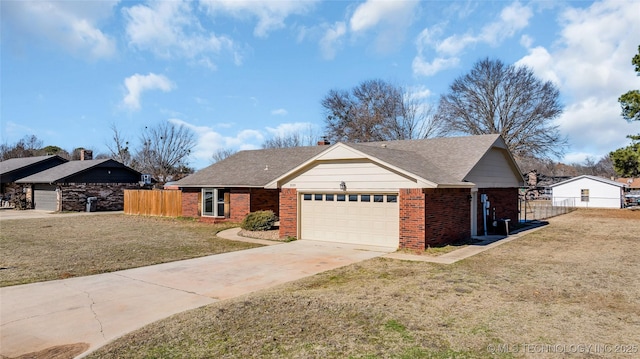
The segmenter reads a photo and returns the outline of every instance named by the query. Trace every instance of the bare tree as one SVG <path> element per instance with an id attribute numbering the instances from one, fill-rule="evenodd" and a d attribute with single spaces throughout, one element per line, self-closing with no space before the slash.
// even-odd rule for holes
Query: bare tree
<path id="1" fill-rule="evenodd" d="M 425 111 L 425 107 L 416 100 L 407 95 L 402 87 L 378 79 L 365 81 L 349 91 L 343 90 L 332 90 L 322 99 L 321 104 L 325 111 L 325 124 L 327 136 L 333 141 L 344 141 L 361 142 L 420 138 L 428 136 L 433 132 L 433 128 L 425 122 L 431 117 L 429 111 Z"/>
<path id="2" fill-rule="evenodd" d="M 489 134 L 501 134 L 513 154 L 519 157 L 547 157 L 551 155 L 561 156 L 568 141 L 559 134 L 558 127 L 551 124 L 562 112 L 562 107 L 559 101 L 559 90 L 551 81 L 543 82 L 534 75 L 532 70 L 526 67 L 508 66 L 498 60 L 491 60 L 487 58 L 476 62 L 469 73 L 454 80 L 450 87 L 449 92 L 441 96 L 436 116 L 448 134 L 468 134 L 472 135 Z"/>
<path id="3" fill-rule="evenodd" d="M 184 174 L 181 169 L 188 168 L 186 164 L 188 157 L 196 142 L 194 133 L 190 130 L 182 125 L 178 126 L 165 121 L 154 127 L 145 127 L 140 139 L 142 144 L 140 149 L 136 153 L 134 157 L 134 168 L 141 172 L 150 174 L 157 180 L 162 183 L 175 180 Z"/>
<path id="4" fill-rule="evenodd" d="M 36 156 L 45 155 L 44 151 L 42 150 L 43 146 L 43 142 L 34 135 L 28 135 L 20 139 L 13 145 L 6 144 L 0 145 L 0 156 L 2 160 L 13 158 L 33 157 Z"/>
<path id="5" fill-rule="evenodd" d="M 311 125 L 309 125 L 306 132 L 301 130 L 293 133 L 285 134 L 281 134 L 275 135 L 268 139 L 262 144 L 262 148 L 284 148 L 293 147 L 312 146 L 317 144 L 317 142 L 320 137 L 313 129 Z"/>
<path id="6" fill-rule="evenodd" d="M 218 149 L 212 154 L 211 159 L 211 164 L 216 163 L 225 159 L 236 153 L 236 151 L 232 149 Z"/>
<path id="7" fill-rule="evenodd" d="M 111 158 L 129 167 L 132 163 L 132 157 L 131 153 L 129 149 L 129 144 L 128 140 L 124 138 L 122 133 L 116 126 L 115 124 L 111 124 L 112 136 L 112 142 L 106 144 L 111 154 Z"/>

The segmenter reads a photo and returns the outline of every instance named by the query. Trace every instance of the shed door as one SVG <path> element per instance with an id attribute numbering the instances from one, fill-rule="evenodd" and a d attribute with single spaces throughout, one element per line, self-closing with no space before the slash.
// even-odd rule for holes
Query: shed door
<path id="1" fill-rule="evenodd" d="M 397 248 L 399 244 L 399 207 L 397 194 L 318 194 L 301 194 L 301 238 L 313 240 L 392 247 Z"/>
<path id="2" fill-rule="evenodd" d="M 57 211 L 57 196 L 56 187 L 52 185 L 38 184 L 34 186 L 34 199 L 35 209 L 40 210 Z"/>

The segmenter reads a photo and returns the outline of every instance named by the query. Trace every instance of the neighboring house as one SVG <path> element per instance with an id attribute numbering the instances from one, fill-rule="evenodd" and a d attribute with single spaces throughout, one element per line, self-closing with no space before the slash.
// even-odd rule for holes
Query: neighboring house
<path id="1" fill-rule="evenodd" d="M 57 155 L 49 155 L 47 156 L 42 156 L 19 158 L 13 158 L 0 162 L 0 192 L 3 204 L 7 203 L 17 195 L 21 195 L 24 191 L 22 185 L 15 183 L 20 179 L 59 165 L 69 161 Z M 27 198 L 27 202 L 31 203 L 31 198 Z"/>
<path id="2" fill-rule="evenodd" d="M 625 188 L 625 206 L 636 206 L 640 205 L 640 178 L 617 178 L 616 181 L 624 184 L 629 186 Z"/>
<path id="3" fill-rule="evenodd" d="M 101 160 L 84 160 L 67 162 L 16 181 L 19 184 L 26 186 L 32 197 L 35 209 L 54 211 L 86 211 L 87 198 L 96 197 L 96 211 L 114 211 L 123 209 L 124 195 L 124 189 L 139 188 L 141 177 L 140 173 L 112 159 L 103 159 Z"/>
<path id="4" fill-rule="evenodd" d="M 277 212 L 280 220 L 280 236 L 284 237 L 407 248 L 421 250 L 430 246 L 456 242 L 484 232 L 481 194 L 487 195 L 490 203 L 487 223 L 491 224 L 497 219 L 518 220 L 518 188 L 523 185 L 523 178 L 504 141 L 498 134 L 466 137 L 363 143 L 339 143 L 329 146 L 322 146 L 242 151 L 174 183 L 183 191 L 182 215 L 212 222 L 228 220 L 240 221 L 250 212 L 267 209 Z"/>
<path id="5" fill-rule="evenodd" d="M 571 205 L 584 208 L 622 208 L 624 203 L 623 194 L 623 190 L 627 185 L 615 181 L 600 177 L 587 175 L 582 175 L 562 182 L 551 185 L 552 191 L 552 199 L 553 205 L 558 205 L 565 203 L 573 202 Z"/>

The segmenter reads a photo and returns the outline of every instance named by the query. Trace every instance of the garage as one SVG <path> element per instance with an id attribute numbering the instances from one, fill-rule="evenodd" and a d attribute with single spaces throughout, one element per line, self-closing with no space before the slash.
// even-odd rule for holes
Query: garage
<path id="1" fill-rule="evenodd" d="M 399 243 L 399 214 L 398 195 L 394 193 L 387 194 L 373 193 L 348 194 L 342 193 L 303 193 L 300 198 L 301 204 L 301 238 L 305 239 L 345 243 L 373 245 L 398 248 Z"/>
<path id="2" fill-rule="evenodd" d="M 58 204 L 56 187 L 55 185 L 37 184 L 34 187 L 34 199 L 35 209 L 40 210 L 57 211 L 57 202 Z"/>

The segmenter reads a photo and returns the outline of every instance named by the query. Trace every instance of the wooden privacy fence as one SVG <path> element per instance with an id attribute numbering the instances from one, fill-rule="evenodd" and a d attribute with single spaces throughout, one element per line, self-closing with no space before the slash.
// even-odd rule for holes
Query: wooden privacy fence
<path id="1" fill-rule="evenodd" d="M 124 190 L 124 213 L 132 215 L 162 216 L 171 217 L 180 217 L 182 214 L 182 191 L 176 190 Z"/>

